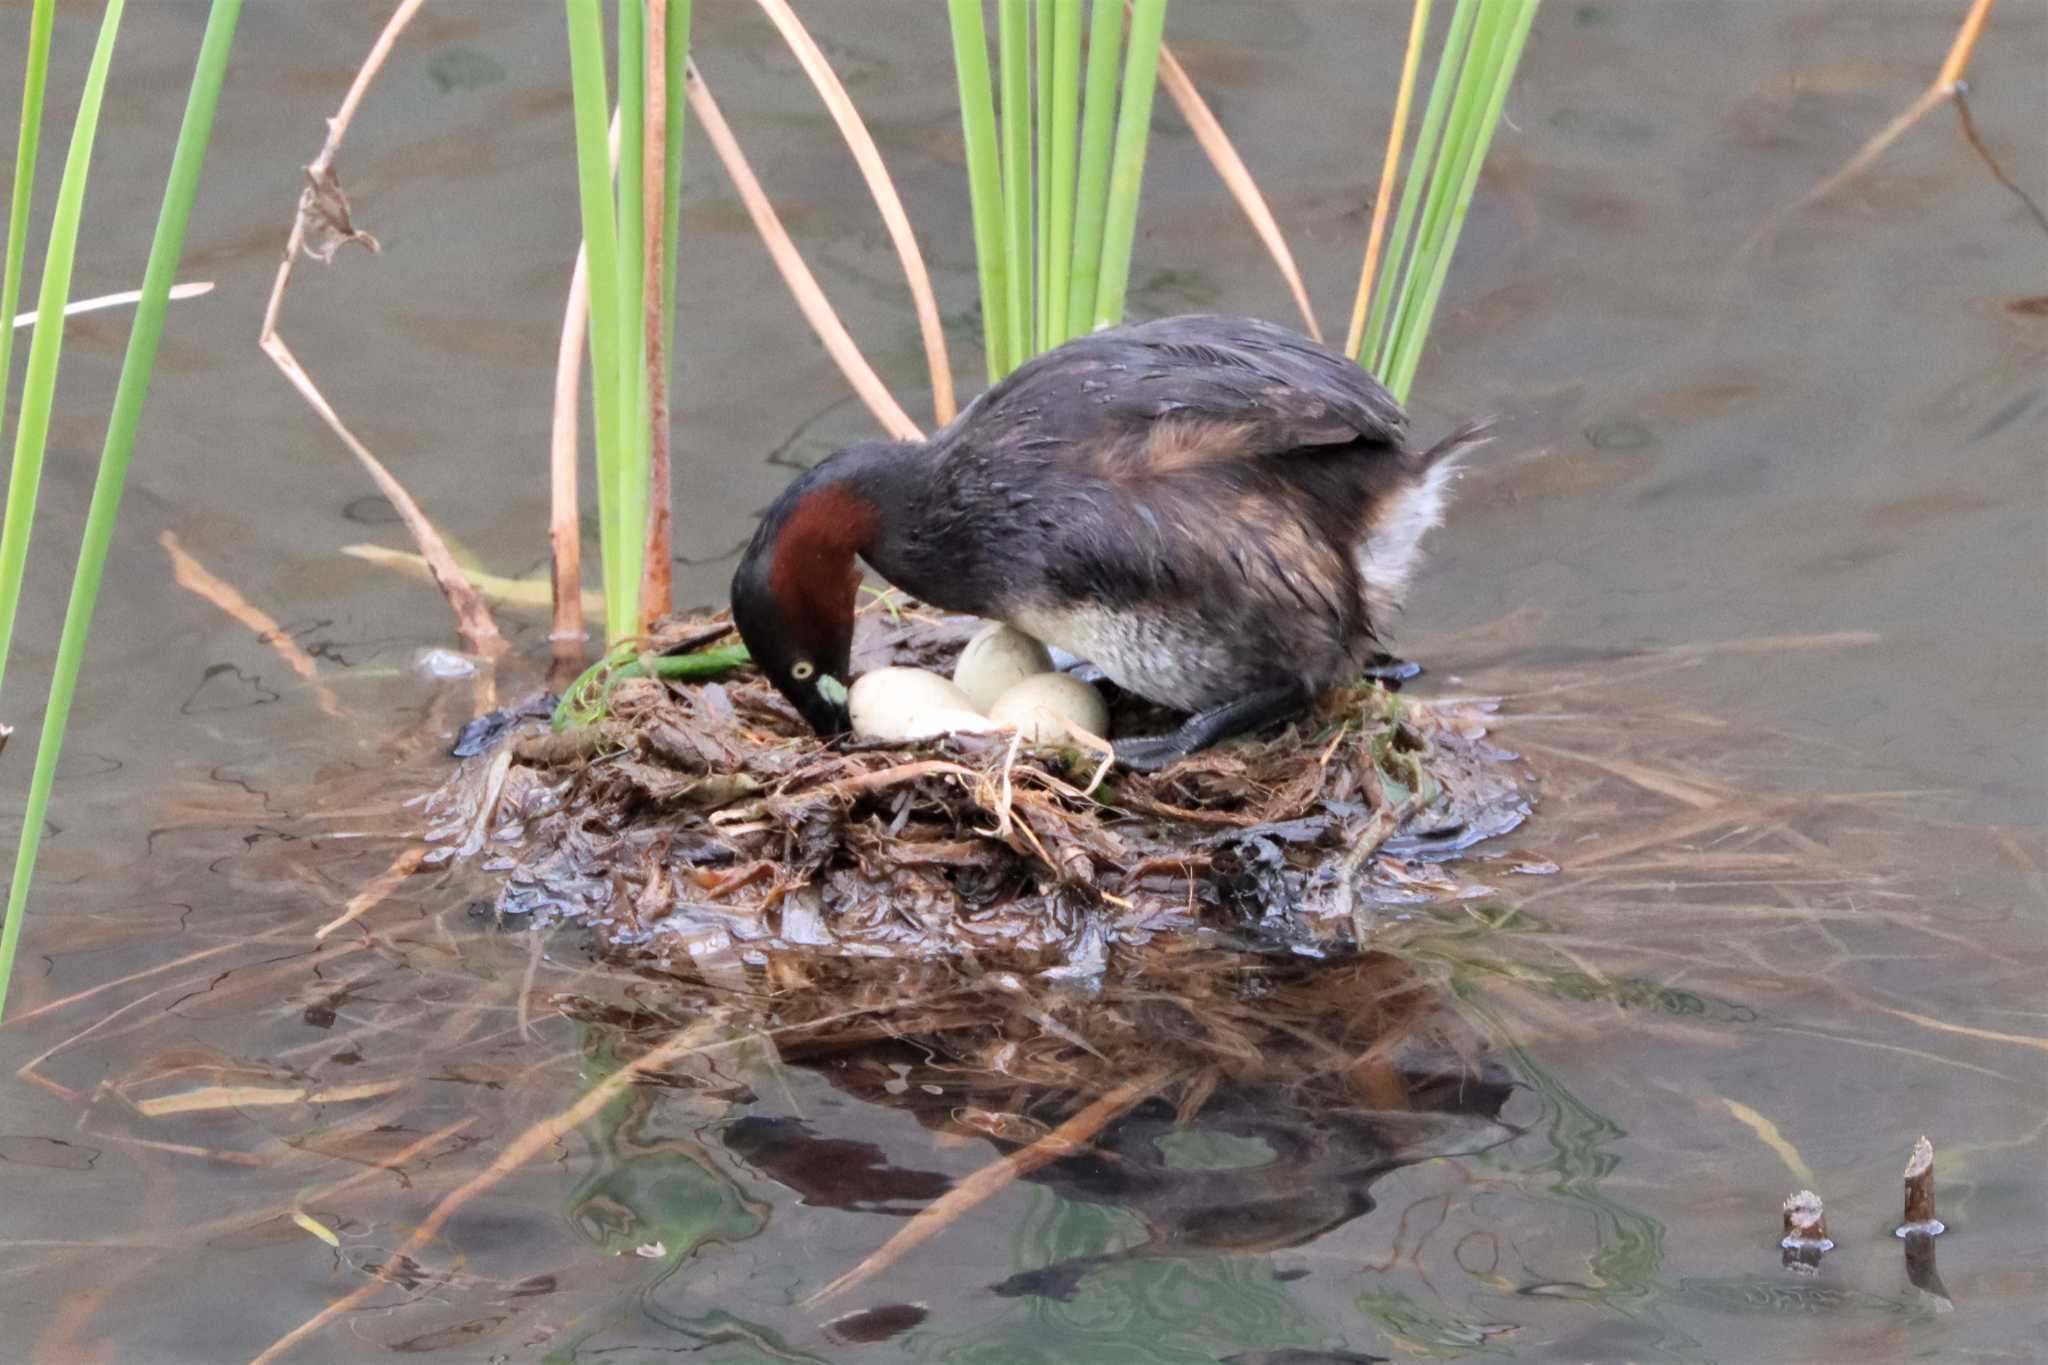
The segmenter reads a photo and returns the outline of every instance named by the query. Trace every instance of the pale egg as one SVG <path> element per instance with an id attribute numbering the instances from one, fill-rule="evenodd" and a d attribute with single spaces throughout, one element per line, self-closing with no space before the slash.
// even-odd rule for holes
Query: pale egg
<path id="1" fill-rule="evenodd" d="M 966 644 L 953 670 L 953 682 L 963 691 L 973 706 L 986 712 L 1007 690 L 1025 679 L 1054 669 L 1048 650 L 1040 641 L 997 621 L 979 630 Z"/>
<path id="2" fill-rule="evenodd" d="M 1007 727 L 1015 727 L 1027 743 L 1056 743 L 1069 739 L 1065 721 L 1100 738 L 1108 735 L 1110 717 L 1106 703 L 1096 688 L 1067 674 L 1047 672 L 1023 679 L 1006 690 L 989 709 L 990 720 Z"/>
<path id="3" fill-rule="evenodd" d="M 927 739 L 950 733 L 980 731 L 996 728 L 954 683 L 935 673 L 911 667 L 885 667 L 862 674 L 852 683 L 847 700 L 853 731 L 861 738 L 897 742 Z"/>

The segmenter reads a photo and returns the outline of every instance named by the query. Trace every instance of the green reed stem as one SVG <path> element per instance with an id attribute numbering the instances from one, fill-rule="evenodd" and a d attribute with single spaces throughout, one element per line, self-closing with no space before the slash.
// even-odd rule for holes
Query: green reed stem
<path id="1" fill-rule="evenodd" d="M 1449 100 L 1479 5 L 1479 0 L 1457 0 L 1447 32 L 1403 185 L 1401 199 L 1374 291 L 1362 354 L 1370 358 L 1366 367 L 1376 375 L 1384 372 L 1390 346 L 1386 331 L 1397 293 L 1394 283 L 1401 271 L 1409 246 L 1409 233 L 1436 160 Z"/>
<path id="2" fill-rule="evenodd" d="M 1536 13 L 1539 0 L 1496 0 L 1490 11 L 1492 27 L 1480 26 L 1453 100 L 1464 112 L 1462 128 L 1455 117 L 1457 156 L 1432 175 L 1431 200 L 1441 202 L 1433 232 L 1417 247 L 1420 285 L 1413 303 L 1403 295 L 1402 314 L 1395 326 L 1396 348 L 1382 379 L 1399 401 L 1406 401 L 1484 161 Z"/>
<path id="3" fill-rule="evenodd" d="M 1001 132 L 1003 152 L 1004 250 L 1006 262 L 1009 369 L 1016 367 L 1032 354 L 1032 194 L 1028 0 L 998 0 L 998 47 L 1001 87 Z"/>
<path id="4" fill-rule="evenodd" d="M 0 680 L 4 677 L 21 590 L 46 449 L 64 329 L 63 310 L 68 299 L 86 186 L 108 71 L 126 0 L 108 0 L 73 127 L 45 255 L 36 326 L 29 347 L 4 519 L 0 529 Z M 12 330 L 12 316 L 1 320 Z"/>
<path id="5" fill-rule="evenodd" d="M 622 448 L 618 462 L 620 567 L 631 583 L 621 583 L 620 602 L 627 615 L 619 621 L 607 620 L 608 638 L 615 639 L 641 631 L 640 603 L 650 491 L 649 388 L 645 350 L 644 309 L 645 257 L 644 176 L 646 66 L 644 4 L 639 0 L 621 0 L 617 5 L 617 115 L 620 127 L 619 169 L 615 178 L 618 288 L 618 358 L 621 365 L 618 428 Z"/>
<path id="6" fill-rule="evenodd" d="M 1073 229 L 1073 259 L 1069 278 L 1068 325 L 1070 336 L 1090 326 L 1095 309 L 1107 206 L 1119 56 L 1122 38 L 1122 7 L 1114 0 L 1094 0 L 1087 56 Z"/>
<path id="7" fill-rule="evenodd" d="M 665 196 L 663 222 L 665 248 L 663 288 L 664 336 L 663 353 L 673 374 L 677 263 L 680 246 L 680 205 L 687 104 L 687 70 L 692 0 L 670 0 L 666 32 L 665 67 L 666 108 L 665 115 Z"/>
<path id="8" fill-rule="evenodd" d="M 0 432 L 4 432 L 5 399 L 10 390 L 12 351 L 28 235 L 28 224 L 38 154 L 55 0 L 36 0 L 31 13 L 9 219 L 4 275 L 0 280 Z"/>
<path id="9" fill-rule="evenodd" d="M 1034 354 L 1045 351 L 1049 344 L 1051 274 L 1049 256 L 1052 179 L 1050 173 L 1051 128 L 1054 97 L 1054 48 L 1057 24 L 1054 0 L 1036 0 L 1034 22 L 1034 56 L 1036 83 L 1035 114 L 1035 164 L 1036 206 L 1033 237 L 1035 254 L 1034 280 L 1035 291 L 1032 339 Z"/>
<path id="10" fill-rule="evenodd" d="M 986 365 L 990 381 L 998 380 L 1013 366 L 1009 354 L 1008 286 L 1003 247 L 1004 213 L 993 90 L 980 0 L 948 0 L 959 95 L 981 301 Z"/>
<path id="11" fill-rule="evenodd" d="M 118 384 L 62 628 L 0 940 L 0 1014 L 4 1014 L 7 987 L 64 736 L 83 663 L 84 652 L 177 269 L 198 186 L 241 7 L 241 0 L 213 0 L 198 56 Z M 109 0 L 105 25 L 118 25 L 122 0 Z M 103 46 L 111 48 L 110 30 L 103 27 Z"/>
<path id="12" fill-rule="evenodd" d="M 637 629 L 636 613 L 627 610 L 637 597 L 639 574 L 626 574 L 621 496 L 623 358 L 619 355 L 620 319 L 618 245 L 607 130 L 610 107 L 600 0 L 566 0 L 580 205 L 588 268 L 592 408 L 607 635 L 612 639 Z"/>
<path id="13" fill-rule="evenodd" d="M 1046 321 L 1040 349 L 1058 346 L 1073 335 L 1069 328 L 1069 295 L 1072 260 L 1083 25 L 1081 0 L 1051 0 L 1051 116 L 1040 139 L 1039 160 L 1042 179 L 1047 188 L 1041 211 L 1042 266 L 1041 299 Z M 1040 61 L 1046 63 L 1046 42 L 1042 39 Z"/>
<path id="14" fill-rule="evenodd" d="M 1126 52 L 1116 135 L 1093 316 L 1095 327 L 1115 326 L 1122 322 L 1129 277 L 1167 0 L 1134 0 L 1131 9 L 1130 37 Z"/>

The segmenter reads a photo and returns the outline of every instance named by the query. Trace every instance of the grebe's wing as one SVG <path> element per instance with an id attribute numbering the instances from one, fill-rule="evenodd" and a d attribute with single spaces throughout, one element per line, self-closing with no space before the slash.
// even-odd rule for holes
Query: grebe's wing
<path id="1" fill-rule="evenodd" d="M 993 453 L 1006 448 L 1022 454 L 1053 450 L 1108 452 L 1163 465 L 1225 458 L 1259 458 L 1332 447 L 1383 446 L 1398 452 L 1407 430 L 1406 416 L 1391 395 L 1362 366 L 1282 327 L 1251 319 L 1193 314 L 1100 332 L 1068 343 L 1026 364 L 979 398 L 937 441 Z"/>

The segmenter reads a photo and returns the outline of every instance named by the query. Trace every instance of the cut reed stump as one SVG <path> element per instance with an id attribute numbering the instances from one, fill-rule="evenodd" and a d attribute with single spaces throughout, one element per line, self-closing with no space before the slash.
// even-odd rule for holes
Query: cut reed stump
<path id="1" fill-rule="evenodd" d="M 1821 1197 L 1811 1190 L 1800 1190 L 1787 1197 L 1783 1205 L 1782 1263 L 1786 1268 L 1810 1273 L 1818 1267 L 1823 1255 L 1835 1246 L 1827 1234 L 1824 1208 Z"/>
<path id="2" fill-rule="evenodd" d="M 1895 1231 L 1895 1235 L 1904 1238 L 1919 1234 L 1929 1237 L 1938 1236 L 1947 1229 L 1937 1216 L 1934 1185 L 1933 1150 L 1929 1139 L 1923 1135 L 1915 1144 L 1903 1174 L 1904 1186 L 1903 1222 Z"/>

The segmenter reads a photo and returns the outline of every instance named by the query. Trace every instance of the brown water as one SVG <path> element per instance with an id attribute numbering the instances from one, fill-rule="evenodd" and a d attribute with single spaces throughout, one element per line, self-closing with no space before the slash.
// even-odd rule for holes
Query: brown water
<path id="1" fill-rule="evenodd" d="M 0 1047 L 0 1310 L 12 1359 L 245 1359 L 363 1285 L 451 1191 L 629 1059 L 708 1018 L 707 1043 L 542 1147 L 293 1358 L 1124 1361 L 1392 1358 L 2036 1360 L 2048 1335 L 2048 1011 L 2043 1011 L 2044 553 L 2048 231 L 1940 108 L 1847 188 L 1779 217 L 1913 97 L 1941 59 L 1960 5 L 1823 4 L 1548 5 L 1495 148 L 1416 396 L 1421 426 L 1503 409 L 1512 433 L 1468 480 L 1398 641 L 1440 689 L 1494 692 L 1547 797 L 1516 848 L 1565 866 L 1547 879 L 1478 864 L 1496 898 L 1415 909 L 1400 958 L 1322 969 L 1226 955 L 1194 964 L 1245 1045 L 1193 1119 L 1134 1094 L 1086 1152 L 1039 1167 L 859 1286 L 807 1305 L 951 1187 L 1124 1080 L 1025 1030 L 1001 1072 L 959 1062 L 985 1020 L 1017 1024 L 1003 984 L 856 974 L 827 988 L 867 1001 L 882 983 L 950 1018 L 912 1039 L 838 1037 L 768 1018 L 772 981 L 730 966 L 686 989 L 593 966 L 577 934 L 503 933 L 468 910 L 491 886 L 470 871 L 415 876 L 351 930 L 311 937 L 390 862 L 413 816 L 391 804 L 445 772 L 433 749 L 472 708 L 471 685 L 421 678 L 415 656 L 451 634 L 432 590 L 339 551 L 403 538 L 365 479 L 253 347 L 296 181 L 378 20 L 367 4 L 250 7 L 184 272 L 220 288 L 173 313 Z M 556 6 L 430 4 L 355 126 L 341 172 L 383 254 L 302 269 L 284 330 L 335 403 L 478 564 L 514 576 L 543 568 L 549 374 L 576 223 Z M 789 472 L 868 427 L 790 304 L 707 152 L 692 140 L 683 265 L 681 595 L 715 601 L 751 517 Z M 1168 33 L 1261 177 L 1331 328 L 1341 327 L 1398 55 L 1398 21 L 1319 5 L 1181 3 Z M 703 67 L 846 322 L 916 412 L 922 365 L 892 252 L 811 90 L 749 7 L 702 6 Z M 881 142 L 922 233 L 971 392 L 971 258 L 943 26 L 910 4 L 805 7 Z M 126 287 L 138 273 L 202 7 L 165 0 L 132 11 L 103 133 L 76 293 Z M 1133 311 L 1236 310 L 1288 318 L 1286 294 L 1173 114 L 1162 110 L 1148 178 Z M 2000 6 L 1972 71 L 1971 113 L 1985 149 L 2039 203 L 2048 13 Z M 104 315 L 72 326 L 38 545 L 74 542 L 125 327 Z M 285 624 L 339 696 L 339 721 L 250 633 L 171 581 L 163 532 Z M 1940 1153 L 1942 1296 L 1911 1284 L 1891 1232 L 1906 1151 L 1924 1131 Z M 1049 1031 L 1066 1018 L 1204 1044 L 1137 980 L 1026 999 Z M 9 695 L 13 720 L 41 693 L 65 579 L 54 553 L 31 575 Z M 1837 1249 L 1811 1277 L 1778 1267 L 1777 1202 L 1806 1182 L 1825 1195 Z M 68 114 L 92 34 L 66 11 L 52 109 Z M 1435 1051 L 1373 1058 L 1388 1001 Z M 215 1109 L 162 1103 L 212 1085 L 250 1087 Z M 538 651 L 539 614 L 508 607 L 500 618 Z M 31 747 L 18 738 L 0 773 L 23 791 Z M 288 1219 L 295 1206 L 337 1235 L 337 1251 Z"/>

